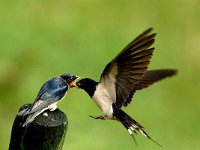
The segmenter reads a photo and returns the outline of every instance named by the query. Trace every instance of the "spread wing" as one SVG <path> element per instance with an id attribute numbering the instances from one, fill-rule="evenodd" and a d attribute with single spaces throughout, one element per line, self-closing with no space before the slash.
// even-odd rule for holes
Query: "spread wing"
<path id="1" fill-rule="evenodd" d="M 154 83 L 167 77 L 169 77 L 174 75 L 178 72 L 176 70 L 172 69 L 164 69 L 160 70 L 155 70 L 147 71 L 145 72 L 143 77 L 137 82 L 134 84 L 133 89 L 130 94 L 126 101 L 122 104 L 125 106 L 127 106 L 132 100 L 132 98 L 134 94 L 137 90 L 140 90 L 146 88 Z"/>
<path id="2" fill-rule="evenodd" d="M 119 108 L 123 106 L 121 105 L 125 105 L 126 101 L 133 89 L 134 84 L 138 82 L 143 76 L 147 69 L 149 62 L 150 59 L 152 55 L 154 48 L 151 47 L 154 42 L 155 33 L 151 34 L 152 28 L 150 28 L 144 32 L 135 39 L 122 50 L 111 62 L 107 64 L 102 74 L 100 79 L 100 83 L 104 85 L 108 90 L 109 91 L 113 101 L 117 106 Z"/>

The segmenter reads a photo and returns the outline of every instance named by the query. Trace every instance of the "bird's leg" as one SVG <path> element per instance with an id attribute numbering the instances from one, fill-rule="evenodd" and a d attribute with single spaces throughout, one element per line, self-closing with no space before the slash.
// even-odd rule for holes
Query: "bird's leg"
<path id="1" fill-rule="evenodd" d="M 90 115 L 88 116 L 94 119 L 106 120 L 106 117 L 104 116 L 92 116 Z"/>

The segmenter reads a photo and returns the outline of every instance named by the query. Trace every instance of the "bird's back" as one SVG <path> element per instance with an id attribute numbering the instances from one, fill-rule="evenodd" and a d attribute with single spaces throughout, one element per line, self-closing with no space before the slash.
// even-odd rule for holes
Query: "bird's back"
<path id="1" fill-rule="evenodd" d="M 56 78 L 52 78 L 52 79 L 47 81 L 41 88 L 36 98 L 36 102 L 38 100 L 59 100 L 64 96 L 66 91 L 68 90 L 68 86 L 67 85 L 63 80 L 58 77 L 54 77 Z"/>

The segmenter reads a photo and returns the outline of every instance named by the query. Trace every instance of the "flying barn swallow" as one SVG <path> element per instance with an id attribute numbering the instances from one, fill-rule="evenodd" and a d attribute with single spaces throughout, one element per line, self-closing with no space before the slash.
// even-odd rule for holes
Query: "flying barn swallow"
<path id="1" fill-rule="evenodd" d="M 36 96 L 35 100 L 29 109 L 23 110 L 18 113 L 19 116 L 24 115 L 22 116 L 27 116 L 27 118 L 25 122 L 24 122 L 22 126 L 28 126 L 38 115 L 42 113 L 46 110 L 54 111 L 57 107 L 57 103 L 64 98 L 65 95 L 68 89 L 76 86 L 76 82 L 75 82 L 79 77 L 75 75 L 71 74 L 63 74 L 63 75 L 56 77 L 53 78 L 45 82 L 38 93 L 37 98 Z"/>
<path id="2" fill-rule="evenodd" d="M 89 78 L 82 79 L 77 82 L 77 86 L 82 89 L 84 89 L 102 111 L 103 115 L 98 117 L 91 116 L 92 118 L 105 120 L 106 119 L 117 120 L 125 127 L 136 143 L 134 137 L 134 133 L 139 132 L 146 137 L 159 145 L 156 141 L 155 141 L 145 132 L 144 127 L 132 118 L 120 108 L 125 107 L 130 103 L 135 92 L 142 89 L 147 87 L 155 82 L 165 78 L 176 74 L 176 70 L 172 69 L 168 69 L 156 70 L 147 71 L 148 66 L 154 50 L 152 46 L 153 42 L 154 44 L 156 33 L 151 33 L 152 27 L 141 34 L 136 38 L 129 44 L 110 62 L 106 66 L 101 75 L 99 82 Z"/>

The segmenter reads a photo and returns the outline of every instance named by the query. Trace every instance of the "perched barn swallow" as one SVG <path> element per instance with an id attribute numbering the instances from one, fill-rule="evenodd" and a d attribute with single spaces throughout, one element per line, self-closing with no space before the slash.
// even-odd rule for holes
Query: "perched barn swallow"
<path id="1" fill-rule="evenodd" d="M 19 115 L 28 116 L 26 120 L 22 125 L 23 127 L 29 125 L 38 115 L 42 113 L 46 110 L 54 111 L 57 107 L 57 103 L 64 98 L 65 95 L 68 89 L 76 86 L 76 81 L 79 77 L 75 75 L 71 74 L 63 74 L 63 75 L 56 77 L 53 78 L 44 83 L 39 92 L 35 100 L 29 109 L 25 110 L 23 110 L 17 114 Z"/>
<path id="2" fill-rule="evenodd" d="M 154 49 L 152 46 L 155 40 L 155 33 L 151 33 L 152 27 L 144 32 L 135 39 L 129 44 L 110 62 L 106 66 L 101 75 L 99 82 L 89 78 L 82 79 L 77 82 L 77 86 L 82 89 L 84 89 L 93 100 L 103 113 L 103 115 L 98 117 L 90 116 L 93 118 L 102 120 L 107 119 L 116 120 L 122 123 L 134 140 L 136 144 L 133 134 L 139 132 L 149 139 L 158 144 L 159 144 L 150 137 L 145 131 L 143 126 L 137 122 L 122 110 L 122 106 L 126 107 L 131 101 L 135 91 L 140 90 L 147 87 L 157 81 L 170 76 L 176 74 L 176 70 L 171 69 L 155 70 L 147 71 L 147 68 Z"/>

